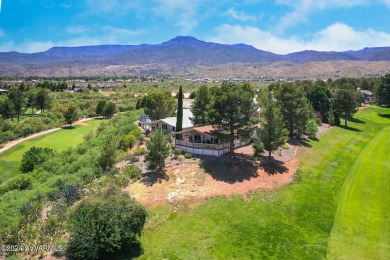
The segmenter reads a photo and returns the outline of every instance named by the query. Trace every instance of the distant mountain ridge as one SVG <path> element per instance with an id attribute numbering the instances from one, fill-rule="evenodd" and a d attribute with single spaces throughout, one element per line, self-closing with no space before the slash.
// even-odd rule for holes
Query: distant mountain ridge
<path id="1" fill-rule="evenodd" d="M 205 66 L 211 66 L 232 63 L 271 63 L 281 61 L 287 61 L 300 64 L 312 62 L 327 61 L 338 61 L 342 60 L 351 61 L 390 61 L 390 47 L 363 48 L 363 50 L 338 52 L 308 51 L 308 50 L 285 55 L 281 55 L 257 49 L 252 46 L 244 44 L 222 44 L 202 41 L 190 36 L 180 36 L 162 43 L 154 45 L 149 44 L 133 45 L 107 45 L 72 47 L 54 47 L 44 52 L 41 52 L 29 54 L 16 52 L 0 52 L 0 63 L 17 65 L 28 64 L 36 64 L 81 63 L 101 65 L 134 65 L 161 64 L 173 68 L 202 65 Z"/>

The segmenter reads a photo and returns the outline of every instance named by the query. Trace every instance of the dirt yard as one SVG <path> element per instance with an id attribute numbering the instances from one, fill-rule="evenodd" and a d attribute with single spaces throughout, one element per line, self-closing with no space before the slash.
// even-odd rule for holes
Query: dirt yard
<path id="1" fill-rule="evenodd" d="M 262 164 L 255 160 L 248 154 L 253 153 L 250 146 L 236 149 L 236 154 L 232 156 L 226 155 L 219 157 L 205 156 L 187 159 L 169 161 L 164 173 L 145 172 L 141 181 L 129 185 L 125 190 L 140 202 L 147 206 L 153 206 L 170 203 L 175 203 L 186 200 L 197 201 L 218 196 L 228 196 L 234 194 L 239 194 L 245 196 L 248 192 L 260 189 L 272 189 L 280 187 L 291 182 L 298 163 L 297 159 L 291 158 L 285 162 L 276 160 L 270 165 L 266 158 Z"/>

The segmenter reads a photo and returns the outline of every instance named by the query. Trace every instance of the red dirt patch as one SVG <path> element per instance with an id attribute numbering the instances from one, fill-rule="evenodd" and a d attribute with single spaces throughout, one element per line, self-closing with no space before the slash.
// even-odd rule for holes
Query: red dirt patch
<path id="1" fill-rule="evenodd" d="M 274 189 L 286 185 L 292 181 L 298 162 L 296 159 L 291 159 L 285 162 L 279 161 L 275 161 L 271 164 L 265 163 L 260 164 L 250 156 L 243 154 L 236 154 L 232 156 L 214 157 L 201 157 L 190 160 L 185 160 L 167 166 L 165 173 L 154 173 L 152 172 L 144 173 L 141 181 L 129 185 L 125 190 L 128 192 L 141 203 L 147 206 L 153 206 L 170 203 L 175 203 L 183 201 L 197 201 L 218 196 L 226 196 L 237 194 L 245 196 L 249 192 L 261 189 Z M 240 153 L 244 149 L 251 150 L 248 148 L 241 148 Z"/>

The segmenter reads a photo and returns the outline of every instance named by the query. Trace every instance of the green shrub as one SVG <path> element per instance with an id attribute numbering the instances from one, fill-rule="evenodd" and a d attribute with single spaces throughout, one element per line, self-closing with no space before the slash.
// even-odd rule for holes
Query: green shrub
<path id="1" fill-rule="evenodd" d="M 66 253 L 68 259 L 110 259 L 115 258 L 124 253 L 131 256 L 139 255 L 141 250 L 140 243 L 138 239 L 141 233 L 147 217 L 147 213 L 145 209 L 134 200 L 124 193 L 109 191 L 104 194 L 99 196 L 89 198 L 79 204 L 75 210 L 71 213 L 68 221 L 69 225 L 68 229 L 71 234 Z"/>
<path id="2" fill-rule="evenodd" d="M 177 148 L 174 148 L 176 149 L 172 149 L 174 150 L 172 151 L 174 156 L 177 157 L 182 154 L 182 150 Z"/>
<path id="3" fill-rule="evenodd" d="M 141 169 L 134 165 L 128 165 L 130 166 L 126 166 L 123 173 L 127 176 L 133 181 L 137 181 L 141 179 L 142 177 L 141 173 L 142 173 Z"/>
<path id="4" fill-rule="evenodd" d="M 33 186 L 32 185 L 34 178 L 27 174 L 22 174 L 15 178 L 10 180 L 7 182 L 3 183 L 0 187 L 0 195 L 12 190 L 22 190 L 29 189 Z"/>
<path id="5" fill-rule="evenodd" d="M 318 124 L 315 119 L 311 119 L 307 122 L 305 131 L 311 140 L 316 138 L 316 134 L 318 130 Z"/>
<path id="6" fill-rule="evenodd" d="M 34 146 L 24 153 L 21 161 L 20 170 L 24 173 L 30 172 L 34 170 L 35 167 L 41 164 L 51 157 L 52 156 L 54 152 L 52 149 L 46 148 L 36 147 Z"/>
<path id="7" fill-rule="evenodd" d="M 288 144 L 284 144 L 283 146 L 282 144 L 282 149 L 289 149 L 289 145 Z"/>
<path id="8" fill-rule="evenodd" d="M 187 159 L 191 159 L 192 158 L 192 154 L 187 152 L 188 153 L 185 153 L 184 157 Z"/>
<path id="9" fill-rule="evenodd" d="M 144 155 L 146 151 L 144 147 L 137 147 L 134 153 L 134 155 L 139 156 Z"/>
<path id="10" fill-rule="evenodd" d="M 254 151 L 254 157 L 256 158 L 260 158 L 263 152 L 264 152 L 264 148 L 263 143 L 259 140 L 261 139 L 255 139 L 253 143 L 252 142 L 252 146 Z"/>

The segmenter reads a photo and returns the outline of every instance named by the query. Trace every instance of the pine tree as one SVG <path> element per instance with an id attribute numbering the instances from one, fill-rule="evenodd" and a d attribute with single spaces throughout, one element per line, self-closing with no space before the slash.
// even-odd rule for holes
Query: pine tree
<path id="1" fill-rule="evenodd" d="M 277 149 L 285 143 L 287 131 L 284 127 L 283 117 L 281 113 L 280 108 L 275 100 L 274 101 L 270 91 L 269 93 L 269 98 L 265 100 L 260 118 L 260 127 L 258 131 L 260 140 L 260 142 L 264 145 L 261 147 L 268 151 L 269 162 L 271 159 L 271 152 Z"/>
<path id="2" fill-rule="evenodd" d="M 182 87 L 181 85 L 179 90 L 178 97 L 178 102 L 177 113 L 176 128 L 176 132 L 178 132 L 182 131 L 183 117 L 183 96 Z M 179 134 L 177 134 L 176 137 L 176 139 L 179 139 Z"/>
<path id="3" fill-rule="evenodd" d="M 161 129 L 158 130 L 150 134 L 150 139 L 146 142 L 147 152 L 145 158 L 147 161 L 147 168 L 151 170 L 155 170 L 160 171 L 165 165 L 165 159 L 169 156 L 171 148 L 169 144 L 170 142 L 170 136 L 165 134 Z"/>
<path id="4" fill-rule="evenodd" d="M 377 95 L 378 103 L 379 105 L 383 105 L 389 107 L 390 107 L 390 74 L 386 74 L 386 75 L 382 77 L 378 88 Z"/>
<path id="5" fill-rule="evenodd" d="M 210 110 L 210 121 L 214 127 L 217 136 L 221 139 L 229 140 L 230 146 L 230 152 L 234 154 L 234 139 L 242 139 L 249 138 L 254 129 L 252 123 L 252 119 L 255 109 L 253 102 L 252 95 L 249 91 L 245 90 L 241 85 L 230 83 L 223 83 L 221 87 L 216 92 L 214 101 Z"/>
<path id="6" fill-rule="evenodd" d="M 345 121 L 345 127 L 349 126 L 348 125 L 348 121 L 352 116 L 353 114 L 357 112 L 357 108 L 359 105 L 360 97 L 359 93 L 355 90 L 353 89 L 348 88 L 344 89 L 338 89 L 334 94 L 333 103 L 333 107 L 334 111 L 344 117 Z"/>
<path id="7" fill-rule="evenodd" d="M 208 113 L 207 113 L 210 107 L 211 101 L 211 94 L 207 86 L 203 85 L 197 91 L 195 95 L 195 99 L 193 104 L 191 108 L 191 112 L 193 113 L 192 123 L 196 126 L 200 126 L 207 125 L 208 123 Z"/>

